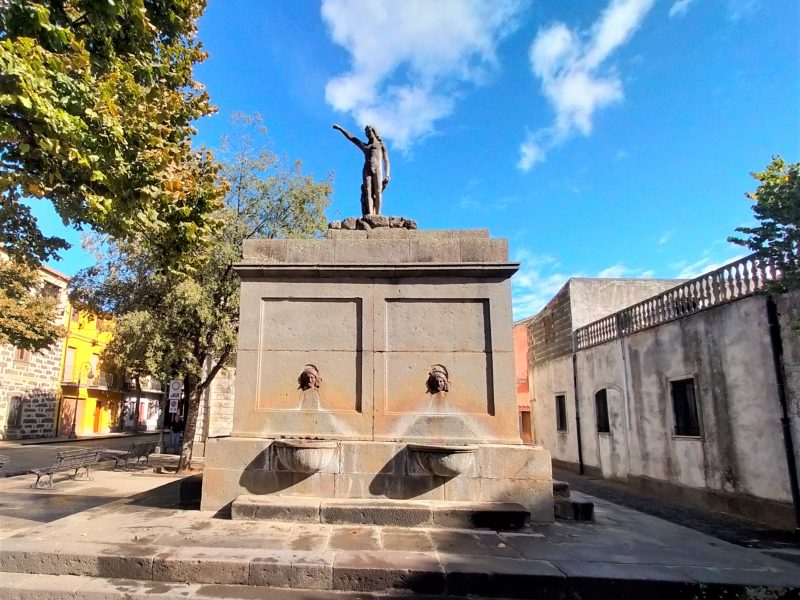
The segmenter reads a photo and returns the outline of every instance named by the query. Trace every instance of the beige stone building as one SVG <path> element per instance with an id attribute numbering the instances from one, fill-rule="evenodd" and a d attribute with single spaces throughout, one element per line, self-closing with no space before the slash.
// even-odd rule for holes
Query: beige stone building
<path id="1" fill-rule="evenodd" d="M 206 441 L 210 438 L 230 436 L 233 426 L 234 401 L 236 368 L 232 366 L 220 370 L 204 395 L 199 409 L 193 449 L 193 456 L 204 456 Z"/>
<path id="2" fill-rule="evenodd" d="M 670 286 L 670 282 L 572 279 L 530 323 L 529 334 L 535 441 L 550 450 L 557 465 L 616 480 L 674 499 L 740 515 L 773 525 L 791 527 L 796 525 L 798 439 L 800 435 L 800 345 L 792 324 L 800 304 L 798 296 L 762 293 L 774 270 L 750 256 L 698 278 Z"/>
<path id="3" fill-rule="evenodd" d="M 56 431 L 58 415 L 58 399 L 60 391 L 59 375 L 62 361 L 63 343 L 59 342 L 48 348 L 34 353 L 8 345 L 0 345 L 0 439 L 22 439 L 54 436 Z M 59 300 L 59 318 L 65 325 L 67 300 L 66 290 L 70 277 L 47 267 L 42 267 L 43 293 L 56 296 Z"/>

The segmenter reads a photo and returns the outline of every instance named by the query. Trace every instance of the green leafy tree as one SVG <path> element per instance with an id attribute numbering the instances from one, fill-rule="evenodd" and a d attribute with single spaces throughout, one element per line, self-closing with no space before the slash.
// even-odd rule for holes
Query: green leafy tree
<path id="1" fill-rule="evenodd" d="M 256 150 L 253 135 L 244 135 L 234 150 L 225 150 L 221 174 L 230 186 L 224 205 L 214 216 L 218 225 L 217 234 L 207 245 L 193 250 L 181 259 L 194 267 L 181 274 L 168 274 L 158 270 L 158 262 L 147 247 L 135 244 L 101 244 L 105 258 L 75 277 L 72 295 L 84 304 L 116 314 L 122 323 L 128 314 L 142 312 L 150 325 L 159 329 L 153 340 L 159 371 L 171 377 L 184 376 L 184 393 L 189 405 L 179 468 L 188 469 L 201 399 L 221 369 L 234 363 L 239 319 L 239 281 L 232 266 L 240 260 L 244 240 L 255 238 L 280 238 L 319 235 L 325 223 L 324 210 L 328 204 L 331 187 L 329 180 L 318 182 L 303 174 L 299 161 L 286 168 L 285 161 L 270 151 Z M 248 118 L 239 121 L 257 135 L 264 134 L 256 119 Z"/>
<path id="2" fill-rule="evenodd" d="M 4 260 L 0 259 L 0 344 L 12 344 L 17 347 L 31 351 L 37 351 L 50 346 L 57 342 L 63 335 L 63 329 L 56 321 L 56 313 L 59 303 L 58 298 L 44 293 L 40 272 L 23 261 Z"/>
<path id="3" fill-rule="evenodd" d="M 138 431 L 142 390 L 141 378 L 151 375 L 160 380 L 165 379 L 163 372 L 163 353 L 165 345 L 161 338 L 162 328 L 153 320 L 151 312 L 144 310 L 132 310 L 114 322 L 114 335 L 103 351 L 102 359 L 104 368 L 113 372 L 123 374 L 127 381 L 130 377 L 135 384 L 136 398 L 133 421 L 134 431 Z M 119 419 L 124 423 L 125 406 Z"/>
<path id="4" fill-rule="evenodd" d="M 22 257 L 34 264 L 52 257 L 68 245 L 64 240 L 43 235 L 24 198 L 50 201 L 66 224 L 94 229 L 121 239 L 130 238 L 149 245 L 154 256 L 162 261 L 177 257 L 204 239 L 215 227 L 212 213 L 219 208 L 223 190 L 217 177 L 217 165 L 210 153 L 191 149 L 192 122 L 214 111 L 204 89 L 193 77 L 193 66 L 207 57 L 196 39 L 196 23 L 205 8 L 205 0 L 5 0 L 0 7 L 0 245 L 9 255 Z"/>
<path id="5" fill-rule="evenodd" d="M 730 237 L 729 241 L 746 247 L 771 260 L 773 264 L 781 266 L 782 278 L 774 283 L 774 288 L 783 291 L 800 287 L 800 265 L 797 260 L 800 249 L 800 163 L 787 164 L 781 157 L 775 156 L 764 171 L 750 174 L 760 183 L 754 193 L 746 193 L 746 197 L 754 201 L 753 212 L 759 223 L 753 227 L 740 227 L 735 230 L 747 237 Z"/>

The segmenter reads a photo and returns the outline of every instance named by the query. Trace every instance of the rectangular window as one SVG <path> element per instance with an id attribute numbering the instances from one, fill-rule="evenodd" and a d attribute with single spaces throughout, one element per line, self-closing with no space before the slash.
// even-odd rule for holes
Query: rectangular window
<path id="1" fill-rule="evenodd" d="M 562 432 L 567 432 L 566 400 L 566 395 L 556 395 L 555 398 L 556 409 L 557 431 Z"/>
<path id="2" fill-rule="evenodd" d="M 693 377 L 688 379 L 676 380 L 670 382 L 672 400 L 673 404 L 675 428 L 675 435 L 680 436 L 691 436 L 698 437 L 701 435 L 698 409 L 696 399 L 694 381 Z"/>
<path id="3" fill-rule="evenodd" d="M 598 433 L 610 433 L 610 428 L 607 398 L 607 389 L 603 389 L 598 391 L 595 395 L 596 421 Z"/>
<path id="4" fill-rule="evenodd" d="M 71 307 L 71 321 L 75 323 L 79 323 L 79 312 L 75 307 Z"/>
<path id="5" fill-rule="evenodd" d="M 15 348 L 14 360 L 20 362 L 30 362 L 30 352 L 27 350 L 19 348 Z"/>
<path id="6" fill-rule="evenodd" d="M 523 443 L 528 444 L 532 444 L 532 426 L 531 415 L 530 410 L 524 410 L 520 412 L 520 430 L 521 436 Z"/>
<path id="7" fill-rule="evenodd" d="M 42 296 L 52 298 L 58 299 L 60 296 L 60 291 L 61 291 L 59 287 L 49 282 L 44 282 L 41 289 Z"/>

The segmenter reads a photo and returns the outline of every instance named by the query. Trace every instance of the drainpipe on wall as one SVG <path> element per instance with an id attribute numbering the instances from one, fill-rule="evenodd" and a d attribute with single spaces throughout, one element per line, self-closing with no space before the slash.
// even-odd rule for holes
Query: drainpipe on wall
<path id="1" fill-rule="evenodd" d="M 582 448 L 581 433 L 580 407 L 578 391 L 577 355 L 578 354 L 573 353 L 572 358 L 573 384 L 575 404 L 575 413 L 578 457 L 579 467 L 579 474 L 584 476 L 584 465 Z"/>
<path id="2" fill-rule="evenodd" d="M 788 468 L 790 486 L 794 511 L 796 528 L 800 530 L 800 487 L 798 483 L 798 477 L 786 393 L 786 384 L 783 360 L 783 349 L 780 324 L 777 307 L 774 297 L 770 293 L 767 297 L 766 307 L 775 373 L 777 383 L 779 400 L 781 408 L 781 422 Z"/>

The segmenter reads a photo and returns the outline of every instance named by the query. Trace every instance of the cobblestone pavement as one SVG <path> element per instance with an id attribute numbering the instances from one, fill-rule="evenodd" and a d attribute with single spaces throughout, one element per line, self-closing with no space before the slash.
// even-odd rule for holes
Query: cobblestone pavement
<path id="1" fill-rule="evenodd" d="M 553 474 L 554 478 L 569 483 L 571 490 L 591 495 L 695 530 L 744 547 L 751 548 L 785 550 L 789 555 L 797 552 L 797 561 L 800 561 L 800 535 L 796 532 L 776 530 L 722 513 L 712 512 L 672 502 L 659 497 L 635 490 L 624 484 L 586 476 L 582 476 L 570 471 L 554 468 Z"/>

